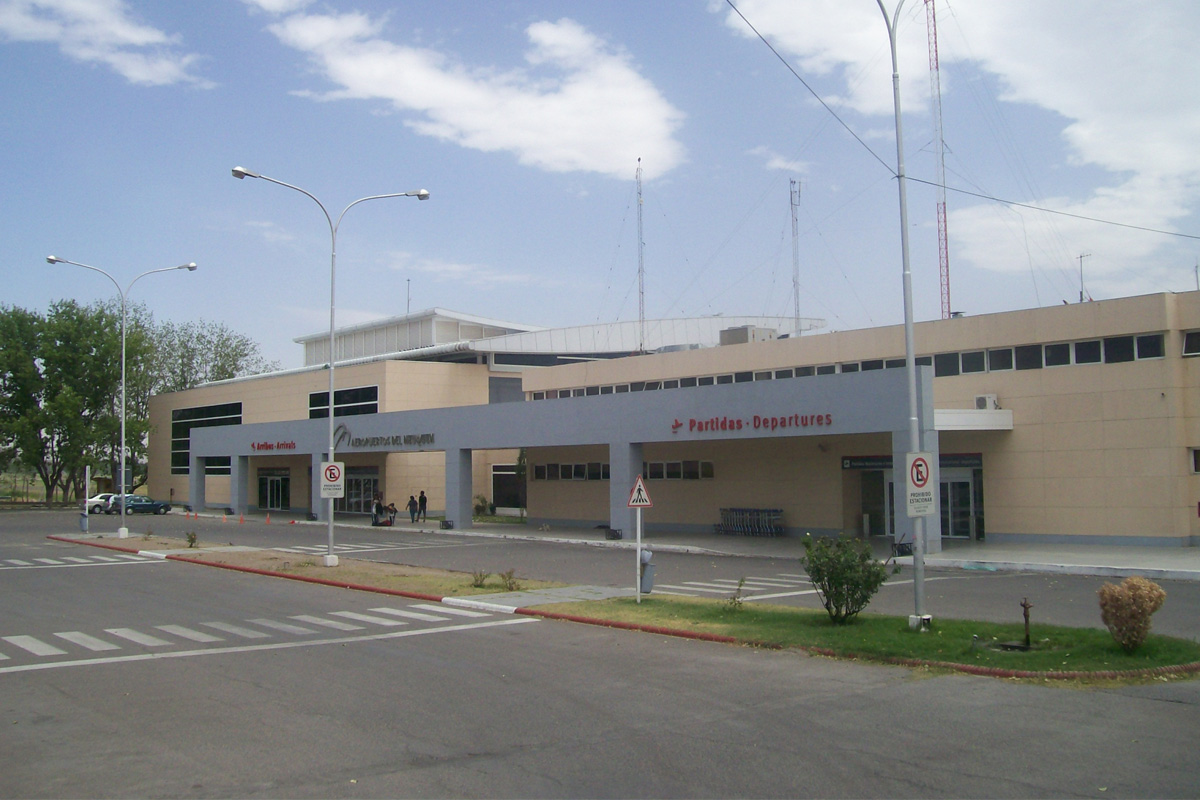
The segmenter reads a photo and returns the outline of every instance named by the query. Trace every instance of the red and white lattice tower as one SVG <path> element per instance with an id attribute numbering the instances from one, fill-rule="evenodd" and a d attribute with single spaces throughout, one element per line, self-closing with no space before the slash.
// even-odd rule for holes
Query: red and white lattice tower
<path id="1" fill-rule="evenodd" d="M 924 0 L 926 9 L 931 89 L 931 99 L 934 135 L 937 194 L 938 192 L 937 213 L 941 299 L 941 319 L 949 319 L 951 315 L 950 286 L 946 205 L 944 154 L 940 84 L 940 73 L 938 53 L 935 5 L 935 0 Z"/>

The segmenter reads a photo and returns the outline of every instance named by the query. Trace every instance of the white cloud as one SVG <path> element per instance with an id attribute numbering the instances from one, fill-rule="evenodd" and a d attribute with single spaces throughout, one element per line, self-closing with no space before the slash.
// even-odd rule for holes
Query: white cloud
<path id="1" fill-rule="evenodd" d="M 770 170 L 779 170 L 797 173 L 806 173 L 809 167 L 809 162 L 802 161 L 788 158 L 765 146 L 759 146 L 751 150 L 746 154 L 762 158 L 765 162 L 765 167 Z"/>
<path id="2" fill-rule="evenodd" d="M 393 263 L 390 268 L 398 272 L 409 274 L 417 273 L 430 275 L 439 283 L 452 283 L 458 286 L 465 286 L 481 288 L 528 285 L 551 286 L 562 282 L 527 273 L 503 272 L 483 265 L 451 262 L 427 258 L 416 258 L 408 253 L 393 253 L 392 258 Z"/>
<path id="3" fill-rule="evenodd" d="M 584 171 L 628 179 L 639 157 L 644 159 L 646 179 L 665 173 L 682 163 L 685 151 L 673 135 L 684 118 L 632 64 L 629 55 L 612 48 L 571 19 L 537 22 L 525 29 L 529 41 L 524 68 L 469 67 L 433 50 L 396 44 L 382 38 L 383 23 L 356 12 L 337 15 L 293 14 L 269 28 L 283 43 L 309 55 L 319 72 L 339 88 L 318 96 L 328 100 L 350 99 L 381 100 L 408 114 L 405 123 L 417 132 L 480 151 L 513 153 L 520 163 L 551 172 Z"/>
<path id="4" fill-rule="evenodd" d="M 178 52 L 179 38 L 137 21 L 122 0 L 1 0 L 0 5 L 0 35 L 12 41 L 56 43 L 63 54 L 78 61 L 104 64 L 134 84 L 154 86 L 187 83 L 208 87 L 211 83 L 190 73 L 199 56 Z"/>
<path id="5" fill-rule="evenodd" d="M 1000 116 L 1007 123 L 1022 106 L 1033 106 L 1062 117 L 1061 141 L 1049 144 L 1067 147 L 1062 176 L 1034 175 L 1029 196 L 1010 198 L 1087 217 L 1167 230 L 1200 206 L 1200 103 L 1196 102 L 1200 63 L 1192 51 L 1200 25 L 1200 7 L 1191 0 L 1165 0 L 1135 8 L 1117 0 L 1096 0 L 1087 4 L 1010 0 L 1003 2 L 937 3 L 943 97 L 951 96 L 956 67 L 979 69 L 996 77 L 1000 90 Z M 799 6 L 790 0 L 741 0 L 737 6 L 772 43 L 808 74 L 840 79 L 845 93 L 834 100 L 865 114 L 892 114 L 890 60 L 882 14 L 872 0 L 808 0 Z M 997 271 L 1028 270 L 1031 266 L 1059 268 L 1065 257 L 1087 250 L 1107 255 L 1095 260 L 1095 269 L 1115 273 L 1142 259 L 1148 264 L 1173 239 L 995 204 L 968 206 L 951 194 L 949 227 L 952 251 L 973 265 Z M 900 28 L 900 66 L 905 117 L 928 121 L 928 56 L 923 2 L 906 3 Z M 1023 163 L 1026 155 L 1044 150 L 1047 142 L 1018 134 L 1003 156 Z M 742 35 L 754 36 L 731 11 L 725 21 Z M 1086 168 L 1104 170 L 1099 180 L 1083 173 Z M 1146 283 L 1141 291 L 1160 290 L 1164 284 Z M 1043 189 L 1057 179 L 1077 183 Z M 987 136 L 982 125 L 973 128 L 976 135 Z"/>

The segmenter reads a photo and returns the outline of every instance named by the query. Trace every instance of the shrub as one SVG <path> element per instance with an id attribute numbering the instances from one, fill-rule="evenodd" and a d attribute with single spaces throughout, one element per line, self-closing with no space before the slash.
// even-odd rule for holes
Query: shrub
<path id="1" fill-rule="evenodd" d="M 505 591 L 510 592 L 521 591 L 522 587 L 519 581 L 515 576 L 515 569 L 510 569 L 506 571 L 498 574 Z"/>
<path id="2" fill-rule="evenodd" d="M 186 540 L 189 548 L 193 548 L 197 547 L 197 534 L 194 532 L 187 532 L 185 535 Z"/>
<path id="3" fill-rule="evenodd" d="M 1120 585 L 1105 583 L 1098 592 L 1102 620 L 1119 646 L 1127 652 L 1132 652 L 1145 642 L 1151 627 L 1151 617 L 1164 603 L 1166 592 L 1155 583 L 1140 576 L 1126 578 Z"/>
<path id="4" fill-rule="evenodd" d="M 472 579 L 471 586 L 475 588 L 483 588 L 485 585 L 487 580 L 491 573 L 483 570 L 474 570 L 472 573 Z"/>
<path id="5" fill-rule="evenodd" d="M 869 545 L 862 540 L 839 538 L 814 538 L 808 534 L 804 540 L 805 553 L 800 562 L 807 572 L 832 622 L 842 624 L 849 622 L 865 607 L 887 578 L 887 570 L 883 563 L 875 559 Z"/>
<path id="6" fill-rule="evenodd" d="M 481 494 L 474 496 L 473 511 L 476 516 L 482 516 L 486 514 L 488 510 L 488 506 L 489 502 L 486 497 Z"/>

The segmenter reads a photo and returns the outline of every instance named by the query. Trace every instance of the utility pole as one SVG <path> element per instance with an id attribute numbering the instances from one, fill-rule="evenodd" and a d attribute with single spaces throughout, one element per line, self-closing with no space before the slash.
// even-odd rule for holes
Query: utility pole
<path id="1" fill-rule="evenodd" d="M 1089 253 L 1081 253 L 1078 257 L 1080 264 L 1080 286 L 1079 301 L 1080 303 L 1084 302 L 1085 297 L 1084 280 L 1084 274 L 1083 269 L 1084 263 L 1084 259 L 1092 255 Z"/>
<path id="2" fill-rule="evenodd" d="M 790 199 L 791 211 L 793 262 L 793 290 L 795 325 L 795 334 L 799 336 L 801 329 L 800 302 L 799 273 L 799 243 L 798 210 L 800 195 L 800 185 L 798 181 L 790 180 Z"/>
<path id="3" fill-rule="evenodd" d="M 636 174 L 637 190 L 638 275 L 639 305 L 639 340 L 638 353 L 645 353 L 645 312 L 644 289 L 644 253 L 642 175 L 641 159 L 639 156 Z"/>

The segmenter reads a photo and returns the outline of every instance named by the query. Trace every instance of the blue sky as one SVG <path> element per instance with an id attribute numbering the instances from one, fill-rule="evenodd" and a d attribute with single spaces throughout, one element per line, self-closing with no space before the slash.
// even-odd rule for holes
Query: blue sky
<path id="1" fill-rule="evenodd" d="M 857 142 L 726 4 L 701 0 L 573 2 L 215 0 L 180 3 L 109 0 L 0 0 L 0 175 L 0 302 L 40 310 L 61 297 L 88 302 L 114 295 L 101 275 L 44 261 L 49 254 L 102 267 L 124 284 L 142 271 L 196 260 L 200 270 L 147 276 L 131 293 L 164 320 L 217 320 L 257 340 L 266 356 L 292 368 L 302 361 L 294 337 L 328 330 L 330 237 L 319 207 L 295 191 L 229 175 L 236 165 L 306 188 L 336 214 L 362 196 L 427 188 L 432 198 L 375 200 L 352 208 L 338 232 L 338 326 L 435 306 L 535 325 L 558 326 L 638 318 L 636 169 L 642 159 L 646 316 L 793 315 L 790 180 L 800 181 L 801 314 L 840 330 L 901 322 L 903 309 L 887 28 L 874 0 L 738 0 L 739 10 L 864 143 Z M 952 308 L 968 315 L 1078 301 L 1081 276 L 1091 298 L 1195 289 L 1200 230 L 1200 64 L 1192 49 L 1200 31 L 1200 4 L 1171 0 L 1136 7 L 1117 2 L 937 0 L 946 179 L 953 188 L 1078 215 L 1067 217 L 952 192 L 947 193 Z M 906 0 L 898 25 L 907 173 L 925 181 L 936 179 L 924 3 Z M 911 182 L 909 193 L 915 316 L 919 321 L 941 316 L 935 189 Z"/>

